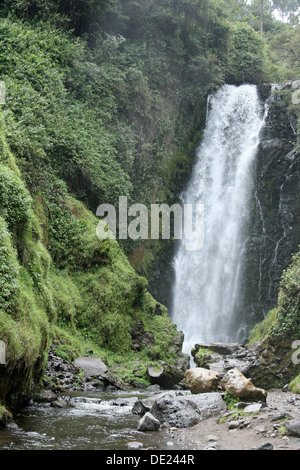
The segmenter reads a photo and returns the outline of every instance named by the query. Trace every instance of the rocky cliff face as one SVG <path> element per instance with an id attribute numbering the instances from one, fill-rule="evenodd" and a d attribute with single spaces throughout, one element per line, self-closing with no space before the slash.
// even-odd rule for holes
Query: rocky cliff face
<path id="1" fill-rule="evenodd" d="M 298 122 L 299 106 L 295 106 L 292 101 L 293 81 L 286 84 L 274 87 L 261 87 L 262 96 L 268 106 L 268 114 L 263 132 L 254 170 L 254 183 L 251 204 L 251 213 L 248 229 L 249 236 L 246 251 L 246 267 L 244 281 L 244 321 L 248 328 L 264 318 L 268 311 L 277 305 L 279 283 L 283 272 L 291 262 L 293 253 L 297 252 L 300 241 L 300 153 L 298 143 Z"/>

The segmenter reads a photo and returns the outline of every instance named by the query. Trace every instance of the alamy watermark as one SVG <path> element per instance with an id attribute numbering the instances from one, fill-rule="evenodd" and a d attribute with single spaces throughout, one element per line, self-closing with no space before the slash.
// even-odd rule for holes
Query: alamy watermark
<path id="1" fill-rule="evenodd" d="M 292 88 L 295 89 L 295 90 L 292 95 L 292 101 L 294 105 L 299 105 L 300 103 L 300 80 L 297 80 L 292 83 Z"/>
<path id="2" fill-rule="evenodd" d="M 2 105 L 6 103 L 6 90 L 5 83 L 2 81 L 0 81 L 0 105 Z"/>
<path id="3" fill-rule="evenodd" d="M 5 345 L 4 341 L 0 340 L 0 365 L 5 365 L 6 363 L 6 343 Z"/>
<path id="4" fill-rule="evenodd" d="M 292 356 L 292 361 L 294 365 L 299 365 L 300 363 L 300 341 L 298 340 L 299 341 L 294 341 L 292 345 L 292 349 L 296 349 Z"/>
<path id="5" fill-rule="evenodd" d="M 160 239 L 167 240 L 184 240 L 186 251 L 198 251 L 203 248 L 204 240 L 204 208 L 203 204 L 186 204 L 182 206 L 177 203 L 170 207 L 166 204 L 151 204 L 150 215 L 148 208 L 142 204 L 134 204 L 128 207 L 128 200 L 126 196 L 120 196 L 119 200 L 118 215 L 116 208 L 110 204 L 103 204 L 99 206 L 96 212 L 96 216 L 102 218 L 97 227 L 96 231 L 98 238 L 102 240 L 119 238 L 121 240 L 131 239 L 136 240 L 140 239 L 145 240 L 156 240 Z"/>

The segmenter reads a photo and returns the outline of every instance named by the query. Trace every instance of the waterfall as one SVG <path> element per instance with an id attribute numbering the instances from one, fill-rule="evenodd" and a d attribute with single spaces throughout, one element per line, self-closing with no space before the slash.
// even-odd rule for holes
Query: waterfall
<path id="1" fill-rule="evenodd" d="M 191 349 L 197 342 L 240 341 L 244 325 L 238 323 L 238 315 L 243 307 L 241 289 L 244 255 L 247 238 L 247 224 L 249 212 L 249 202 L 252 186 L 252 169 L 259 143 L 260 132 L 264 124 L 265 117 L 256 86 L 248 85 L 237 86 L 225 85 L 218 93 L 209 97 L 207 121 L 202 142 L 198 150 L 193 174 L 186 190 L 182 195 L 183 204 L 203 204 L 205 213 L 204 232 L 204 247 L 198 251 L 186 251 L 184 240 L 180 242 L 174 261 L 175 277 L 173 292 L 173 305 L 172 320 L 185 335 L 184 352 L 190 354 Z"/>

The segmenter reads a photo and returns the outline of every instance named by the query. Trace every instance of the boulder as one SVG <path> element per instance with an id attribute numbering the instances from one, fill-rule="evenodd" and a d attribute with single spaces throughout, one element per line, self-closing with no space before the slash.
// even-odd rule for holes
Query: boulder
<path id="1" fill-rule="evenodd" d="M 192 350 L 192 356 L 197 367 L 214 370 L 224 375 L 229 370 L 235 368 L 239 369 L 242 373 L 248 377 L 250 376 L 250 372 L 257 364 L 257 351 L 253 348 L 248 348 L 238 343 L 197 343 Z"/>
<path id="2" fill-rule="evenodd" d="M 184 372 L 190 368 L 190 356 L 187 354 L 182 353 L 176 357 L 175 360 L 175 364 L 177 368 L 183 372 Z"/>
<path id="3" fill-rule="evenodd" d="M 4 427 L 12 423 L 13 416 L 12 415 L 7 409 L 3 408 L 1 409 L 0 410 L 0 427 Z"/>
<path id="4" fill-rule="evenodd" d="M 74 406 L 74 405 L 71 401 L 67 399 L 62 399 L 60 398 L 52 402 L 51 403 L 51 407 L 64 409 L 67 408 L 73 408 Z"/>
<path id="5" fill-rule="evenodd" d="M 160 421 L 153 416 L 150 412 L 147 412 L 141 419 L 139 422 L 138 427 L 138 431 L 142 431 L 140 432 L 147 431 L 157 431 L 160 427 Z"/>
<path id="6" fill-rule="evenodd" d="M 195 369 L 190 369 L 185 372 L 185 376 L 187 384 L 193 394 L 205 393 L 217 390 L 219 383 L 221 379 L 221 374 L 216 371 L 206 369 L 202 368 L 193 368 Z"/>
<path id="7" fill-rule="evenodd" d="M 90 356 L 86 357 L 81 357 L 76 359 L 74 363 L 75 368 L 82 370 L 84 373 L 84 377 L 89 379 L 93 377 L 104 377 L 108 370 L 107 366 L 105 365 L 100 357 L 96 356 Z"/>
<path id="8" fill-rule="evenodd" d="M 221 342 L 217 343 L 210 343 L 208 348 L 212 351 L 222 355 L 231 355 L 238 351 L 240 348 L 244 348 L 241 344 L 237 343 L 224 343 Z"/>
<path id="9" fill-rule="evenodd" d="M 196 425 L 203 420 L 213 417 L 220 416 L 227 408 L 221 394 L 216 392 L 208 393 L 204 393 L 196 395 L 177 395 L 171 392 L 168 394 L 160 395 L 154 402 L 150 411 L 162 424 L 167 423 L 173 427 L 180 428 L 185 428 Z"/>
<path id="10" fill-rule="evenodd" d="M 34 396 L 34 401 L 41 403 L 51 403 L 57 400 L 57 395 L 51 390 L 42 390 L 38 395 Z"/>
<path id="11" fill-rule="evenodd" d="M 133 414 L 142 416 L 146 414 L 149 410 L 150 412 L 150 407 L 148 406 L 140 400 L 137 400 L 133 406 L 132 408 L 132 412 Z"/>
<path id="12" fill-rule="evenodd" d="M 201 420 L 201 415 L 196 404 L 191 401 L 184 400 L 183 398 L 175 397 L 171 395 L 163 395 L 156 400 L 153 405 L 150 411 L 152 415 L 156 417 L 162 424 L 167 422 L 173 427 L 182 428 L 186 428 L 198 424 Z"/>
<path id="13" fill-rule="evenodd" d="M 300 437 L 300 420 L 298 419 L 297 419 L 290 421 L 285 427 L 285 431 L 288 436 L 291 436 Z"/>
<path id="14" fill-rule="evenodd" d="M 217 392 L 213 392 L 209 393 L 205 393 L 194 395 L 187 395 L 182 399 L 193 403 L 197 406 L 198 411 L 200 415 L 201 421 L 213 417 L 218 417 L 227 410 L 227 406 L 225 402 L 222 397 L 222 394 Z"/>
<path id="15" fill-rule="evenodd" d="M 151 384 L 155 384 L 161 387 L 166 390 L 170 390 L 174 389 L 174 386 L 180 383 L 184 378 L 184 374 L 182 370 L 176 367 L 161 361 L 156 364 L 148 366 L 147 369 L 148 376 L 150 380 Z"/>
<path id="16" fill-rule="evenodd" d="M 255 387 L 251 381 L 251 380 L 246 378 L 238 369 L 235 368 L 228 371 L 224 377 L 221 382 L 223 389 L 228 391 L 232 397 L 238 398 L 243 400 L 256 401 L 266 401 L 267 396 L 267 392 L 260 388 Z"/>
<path id="17" fill-rule="evenodd" d="M 262 405 L 261 403 L 256 403 L 249 405 L 244 408 L 244 413 L 257 413 L 261 411 Z"/>
<path id="18" fill-rule="evenodd" d="M 269 451 L 274 449 L 273 444 L 269 442 L 265 442 L 256 447 L 252 448 L 252 450 L 257 451 L 265 450 Z"/>

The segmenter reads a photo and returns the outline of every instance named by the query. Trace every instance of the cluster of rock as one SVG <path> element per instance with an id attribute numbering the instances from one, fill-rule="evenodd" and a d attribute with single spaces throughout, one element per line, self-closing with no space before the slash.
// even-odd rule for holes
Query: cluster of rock
<path id="1" fill-rule="evenodd" d="M 246 377 L 250 376 L 252 372 L 259 365 L 260 361 L 258 353 L 261 344 L 257 343 L 248 348 L 244 345 L 237 343 L 212 343 L 208 344 L 204 343 L 197 343 L 192 350 L 192 354 L 195 364 L 200 367 L 216 371 L 222 374 L 226 373 L 229 370 L 235 368 L 241 371 Z"/>
<path id="2" fill-rule="evenodd" d="M 290 436 L 300 437 L 299 403 L 291 409 L 297 412 L 291 415 L 279 413 L 269 417 L 276 408 L 276 404 L 272 403 L 272 394 L 254 385 L 251 379 L 251 374 L 259 362 L 256 355 L 257 347 L 249 349 L 239 344 L 212 343 L 212 344 L 197 344 L 192 352 L 197 368 L 188 368 L 185 372 L 160 361 L 154 366 L 148 366 L 148 376 L 152 383 L 147 398 L 131 397 L 130 399 L 118 398 L 112 399 L 111 404 L 115 406 L 127 406 L 137 418 L 137 430 L 142 433 L 151 431 L 184 432 L 197 425 L 205 425 L 210 418 L 216 419 L 216 423 L 225 420 L 221 433 L 242 432 L 246 431 L 258 433 L 258 445 L 254 450 L 272 450 L 284 423 L 286 439 Z M 98 389 L 116 391 L 120 388 L 110 381 L 107 367 L 99 357 L 93 356 L 78 358 L 73 365 L 50 353 L 48 373 L 52 375 L 47 388 L 35 399 L 39 401 L 47 401 L 51 407 L 62 408 L 73 408 L 76 403 L 66 396 L 60 396 L 57 389 L 51 390 L 50 383 L 59 381 L 64 389 L 74 389 L 87 391 Z M 234 411 L 228 407 L 227 398 L 237 398 Z M 209 442 L 209 449 L 218 448 L 223 442 Z M 142 443 L 135 442 L 127 444 L 135 449 L 143 447 Z M 261 443 L 261 438 L 271 440 Z"/>
<path id="3" fill-rule="evenodd" d="M 139 431 L 153 431 L 157 430 L 161 427 L 165 428 L 168 427 L 185 428 L 193 426 L 210 417 L 218 416 L 223 412 L 227 410 L 227 406 L 220 393 L 205 393 L 197 395 L 191 395 L 187 392 L 173 391 L 160 394 L 152 399 L 142 400 L 138 400 L 133 407 L 132 413 L 142 416 L 137 427 Z"/>
<path id="4" fill-rule="evenodd" d="M 260 360 L 257 354 L 259 347 L 259 343 L 249 348 L 238 343 L 216 343 L 206 344 L 200 343 L 195 345 L 192 354 L 197 367 L 186 372 L 186 379 L 189 387 L 193 393 L 201 393 L 220 389 L 227 390 L 230 396 L 241 399 L 253 401 L 258 400 L 265 401 L 267 394 L 264 390 L 253 385 L 251 379 L 251 375 L 260 364 Z"/>
<path id="5" fill-rule="evenodd" d="M 158 430 L 162 424 L 182 428 L 193 426 L 210 417 L 220 415 L 228 409 L 223 397 L 226 392 L 233 398 L 250 402 L 266 402 L 268 392 L 255 386 L 242 372 L 248 373 L 255 365 L 257 358 L 254 350 L 250 350 L 239 344 L 212 343 L 214 344 L 197 344 L 193 351 L 194 361 L 202 366 L 185 370 L 185 382 L 192 395 L 181 392 L 170 392 L 155 399 L 154 403 L 143 403 L 138 401 L 133 409 L 134 413 L 142 415 L 137 429 L 144 431 Z"/>
<path id="6" fill-rule="evenodd" d="M 72 363 L 61 357 L 56 355 L 54 351 L 50 349 L 48 356 L 48 362 L 47 367 L 43 381 L 43 385 L 46 390 L 59 392 L 68 391 L 87 391 L 107 389 L 117 390 L 119 387 L 113 376 L 107 375 L 108 369 L 101 359 L 100 357 L 92 355 L 78 358 Z"/>
<path id="7" fill-rule="evenodd" d="M 196 369 L 191 369 L 186 372 L 186 380 L 191 392 L 195 394 L 209 392 L 221 389 L 228 392 L 231 397 L 243 400 L 258 401 L 256 400 L 266 401 L 267 396 L 267 392 L 260 388 L 254 386 L 250 379 L 246 378 L 237 368 L 231 369 L 223 376 L 218 372 L 201 368 L 194 368 Z"/>
<path id="8" fill-rule="evenodd" d="M 117 364 L 109 369 L 100 357 L 93 355 L 93 351 L 87 350 L 87 356 L 77 358 L 73 363 L 57 355 L 54 349 L 50 348 L 48 355 L 48 361 L 44 379 L 43 381 L 44 387 L 50 390 L 63 391 L 68 390 L 75 391 L 90 391 L 94 389 L 108 389 L 147 388 L 143 381 L 139 380 L 141 370 L 146 366 L 137 359 L 136 376 L 133 374 L 128 384 L 120 379 L 119 369 L 123 366 Z M 183 332 L 179 332 L 172 345 L 172 349 L 175 357 L 174 364 L 170 364 L 163 361 L 155 361 L 154 365 L 148 365 L 147 370 L 147 378 L 151 385 L 159 385 L 162 389 L 171 390 L 184 388 L 184 373 L 190 366 L 190 356 L 182 352 L 184 337 Z M 148 345 L 149 347 L 154 345 L 154 338 L 151 332 L 144 332 L 141 322 L 136 322 L 131 333 L 133 340 L 133 349 L 137 351 L 141 350 L 142 346 Z"/>
<path id="9" fill-rule="evenodd" d="M 120 390 L 128 388 L 146 388 L 147 386 L 136 378 L 127 384 L 122 382 L 118 374 L 118 365 L 109 369 L 99 356 L 95 356 L 91 350 L 90 355 L 78 358 L 72 363 L 61 357 L 55 354 L 54 350 L 50 349 L 48 355 L 48 362 L 43 383 L 44 387 L 49 390 L 62 391 L 91 391 L 95 389 L 99 390 L 103 389 L 107 390 Z M 190 362 L 190 356 L 180 353 L 174 366 L 163 361 L 156 361 L 154 365 L 148 365 L 147 370 L 147 377 L 151 385 L 157 385 L 161 388 L 167 390 L 181 389 L 185 387 L 184 381 L 185 377 L 185 371 L 189 368 Z M 179 334 L 178 344 L 182 344 L 182 339 Z M 137 359 L 137 371 L 141 365 Z"/>

